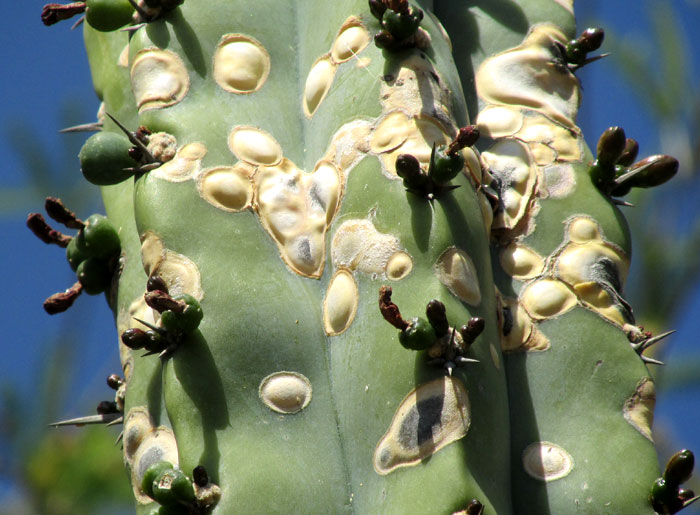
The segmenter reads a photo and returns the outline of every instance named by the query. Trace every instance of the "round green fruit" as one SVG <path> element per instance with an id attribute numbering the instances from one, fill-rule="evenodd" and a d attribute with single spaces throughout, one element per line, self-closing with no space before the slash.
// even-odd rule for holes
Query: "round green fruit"
<path id="1" fill-rule="evenodd" d="M 104 292 L 110 284 L 112 277 L 108 264 L 104 260 L 90 257 L 81 262 L 77 268 L 77 277 L 85 292 L 90 295 L 95 295 Z"/>
<path id="2" fill-rule="evenodd" d="M 67 247 L 66 248 L 66 256 L 71 268 L 75 272 L 79 266 L 88 256 L 79 249 L 77 243 L 77 238 L 72 238 Z"/>
<path id="3" fill-rule="evenodd" d="M 105 216 L 97 214 L 93 214 L 86 220 L 84 228 L 80 231 L 75 239 L 77 248 L 81 252 L 87 256 L 106 260 L 120 252 L 121 248 L 121 244 L 119 236 L 115 228 Z"/>
<path id="4" fill-rule="evenodd" d="M 129 151 L 132 145 L 126 136 L 110 132 L 98 132 L 90 137 L 85 143 L 79 153 L 79 158 L 83 175 L 90 183 L 101 186 L 117 184 L 133 176 L 133 171 L 125 170 L 133 167 L 137 164 L 129 155 Z"/>
<path id="5" fill-rule="evenodd" d="M 153 482 L 152 489 L 152 498 L 164 506 L 169 506 L 192 503 L 196 499 L 191 480 L 180 470 L 175 468 L 162 471 Z"/>
<path id="6" fill-rule="evenodd" d="M 434 345 L 437 339 L 435 332 L 431 324 L 426 320 L 418 317 L 414 317 L 409 322 L 409 326 L 399 333 L 399 341 L 403 347 L 412 350 L 424 350 Z"/>
<path id="7" fill-rule="evenodd" d="M 409 14 L 404 14 L 398 13 L 391 9 L 386 9 L 382 17 L 381 26 L 394 37 L 396 41 L 402 41 L 413 35 L 418 28 L 422 17 L 413 13 Z"/>
<path id="8" fill-rule="evenodd" d="M 437 147 L 433 155 L 429 173 L 431 177 L 436 183 L 441 184 L 447 183 L 456 177 L 463 169 L 465 162 L 463 156 L 457 153 L 452 155 L 445 154 L 446 147 Z"/>
<path id="9" fill-rule="evenodd" d="M 159 461 L 161 462 L 154 463 L 147 468 L 143 475 L 141 483 L 141 489 L 143 493 L 153 498 L 153 487 L 154 483 L 161 475 L 164 471 L 173 469 L 173 464 L 166 461 Z"/>
<path id="10" fill-rule="evenodd" d="M 134 8 L 128 0 L 86 0 L 86 20 L 89 25 L 95 29 L 102 32 L 110 32 L 118 29 L 131 22 L 134 11 Z"/>
<path id="11" fill-rule="evenodd" d="M 170 310 L 164 311 L 161 315 L 161 323 L 166 330 L 174 332 L 191 333 L 195 331 L 199 325 L 203 317 L 203 313 L 199 302 L 193 296 L 186 294 L 175 296 L 174 300 L 185 301 L 186 307 L 182 313 L 177 313 Z"/>

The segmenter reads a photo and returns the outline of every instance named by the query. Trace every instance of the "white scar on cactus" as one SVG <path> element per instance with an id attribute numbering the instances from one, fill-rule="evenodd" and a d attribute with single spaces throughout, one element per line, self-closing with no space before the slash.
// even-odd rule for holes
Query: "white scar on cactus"
<path id="1" fill-rule="evenodd" d="M 278 413 L 289 415 L 297 413 L 306 408 L 310 402 L 312 397 L 312 386 L 308 378 L 302 374 L 295 372 L 281 371 L 266 376 L 261 382 L 259 388 L 259 396 L 263 403 L 270 409 Z"/>
<path id="2" fill-rule="evenodd" d="M 339 65 L 353 59 L 367 47 L 371 39 L 368 31 L 357 17 L 351 16 L 341 26 L 331 46 L 330 51 L 318 57 L 312 66 L 306 78 L 302 99 L 303 110 L 306 117 L 311 119 L 330 90 Z"/>
<path id="3" fill-rule="evenodd" d="M 381 475 L 386 475 L 400 467 L 413 466 L 450 444 L 464 437 L 469 429 L 471 418 L 468 394 L 462 382 L 458 378 L 445 376 L 419 386 L 405 397 L 398 407 L 388 430 L 378 443 L 374 453 L 373 463 L 376 472 Z"/>
<path id="4" fill-rule="evenodd" d="M 270 71 L 270 58 L 268 52 L 260 42 L 251 36 L 237 33 L 223 35 L 216 48 L 213 60 L 213 76 L 217 84 L 226 91 L 237 94 L 248 94 L 259 90 L 265 83 Z"/>
<path id="5" fill-rule="evenodd" d="M 651 378 L 645 376 L 638 384 L 633 395 L 625 401 L 623 409 L 623 415 L 626 421 L 641 433 L 646 438 L 653 443 L 652 432 L 652 428 L 656 398 L 654 382 Z"/>
<path id="6" fill-rule="evenodd" d="M 152 231 L 148 231 L 141 236 L 141 257 L 145 272 L 148 277 L 158 275 L 163 279 L 168 287 L 170 295 L 177 296 L 186 293 L 193 296 L 198 300 L 203 300 L 204 292 L 201 285 L 200 273 L 195 263 L 185 256 L 164 247 L 161 238 Z"/>
<path id="7" fill-rule="evenodd" d="M 546 482 L 551 482 L 565 477 L 574 469 L 574 461 L 571 455 L 562 447 L 553 443 L 544 441 L 530 443 L 522 453 L 522 463 L 526 473 L 535 479 Z"/>
<path id="8" fill-rule="evenodd" d="M 153 47 L 141 49 L 135 56 L 130 69 L 132 89 L 140 113 L 153 109 L 160 109 L 174 105 L 182 101 L 189 91 L 190 81 L 187 69 L 181 58 L 175 53 L 169 50 L 164 50 Z"/>

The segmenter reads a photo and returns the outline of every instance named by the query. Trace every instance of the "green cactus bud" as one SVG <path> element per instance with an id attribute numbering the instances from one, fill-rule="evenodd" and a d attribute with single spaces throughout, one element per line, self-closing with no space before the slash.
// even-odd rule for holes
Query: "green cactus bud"
<path id="1" fill-rule="evenodd" d="M 465 164 L 464 159 L 459 153 L 447 154 L 447 147 L 443 146 L 435 147 L 431 156 L 431 161 L 428 176 L 434 181 L 439 184 L 446 184 L 457 176 L 462 170 Z"/>
<path id="2" fill-rule="evenodd" d="M 68 244 L 66 248 L 66 257 L 68 262 L 70 266 L 73 271 L 77 271 L 78 266 L 88 257 L 86 253 L 82 252 L 78 247 L 77 242 L 77 238 L 72 238 Z"/>
<path id="3" fill-rule="evenodd" d="M 690 479 L 694 466 L 694 454 L 689 450 L 685 449 L 674 454 L 669 460 L 665 468 L 663 477 L 669 487 L 676 488 Z"/>
<path id="4" fill-rule="evenodd" d="M 85 178 L 93 184 L 102 186 L 117 184 L 134 175 L 133 168 L 137 163 L 130 156 L 131 143 L 125 135 L 102 131 L 93 135 L 85 142 L 79 154 L 81 170 Z"/>
<path id="5" fill-rule="evenodd" d="M 140 329 L 136 328 L 131 328 L 124 331 L 121 335 L 121 340 L 124 345 L 131 349 L 137 350 L 146 347 L 149 340 L 149 337 L 146 332 Z"/>
<path id="6" fill-rule="evenodd" d="M 188 294 L 182 294 L 173 299 L 177 301 L 184 301 L 187 305 L 181 313 L 170 310 L 163 311 L 161 315 L 161 321 L 165 330 L 188 334 L 196 330 L 200 323 L 203 317 L 203 313 L 200 304 L 195 298 Z"/>
<path id="7" fill-rule="evenodd" d="M 78 234 L 76 238 L 76 245 L 78 250 L 87 256 L 103 260 L 109 259 L 119 253 L 121 246 L 120 238 L 116 230 L 109 220 L 105 216 L 98 214 L 93 214 L 85 221 L 85 226 Z"/>
<path id="8" fill-rule="evenodd" d="M 155 512 L 155 515 L 188 515 L 192 512 L 185 506 L 180 504 L 176 504 L 174 505 L 166 506 L 162 506 Z"/>
<path id="9" fill-rule="evenodd" d="M 430 180 L 427 175 L 422 172 L 418 160 L 413 156 L 409 154 L 402 154 L 397 157 L 395 164 L 396 174 L 403 179 L 404 186 L 410 190 L 414 190 L 417 192 L 422 192 L 428 188 Z"/>
<path id="10" fill-rule="evenodd" d="M 659 478 L 653 482 L 650 497 L 650 501 L 654 510 L 660 514 L 667 514 L 676 513 L 673 507 L 676 502 L 676 488 L 667 484 L 666 480 L 662 478 Z"/>
<path id="11" fill-rule="evenodd" d="M 134 9 L 131 3 L 127 0 L 86 0 L 86 21 L 94 28 L 99 31 L 106 32 L 114 31 L 131 22 Z"/>
<path id="12" fill-rule="evenodd" d="M 145 345 L 144 349 L 151 353 L 158 353 L 164 351 L 168 345 L 168 342 L 164 336 L 160 332 L 153 330 L 146 331 L 147 339 L 144 343 Z"/>
<path id="13" fill-rule="evenodd" d="M 167 461 L 160 461 L 150 465 L 143 474 L 141 482 L 141 490 L 149 497 L 153 498 L 153 491 L 154 483 L 156 482 L 163 472 L 174 469 L 173 464 Z"/>
<path id="14" fill-rule="evenodd" d="M 110 284 L 112 276 L 111 270 L 108 264 L 104 260 L 97 258 L 89 257 L 81 262 L 78 266 L 76 272 L 78 280 L 87 294 L 94 295 L 104 292 Z"/>
<path id="15" fill-rule="evenodd" d="M 181 470 L 173 468 L 163 468 L 154 479 L 152 485 L 152 493 L 151 497 L 163 506 L 173 506 L 179 504 L 187 504 L 192 503 L 195 499 L 194 489 L 190 480 Z"/>
<path id="16" fill-rule="evenodd" d="M 435 344 L 437 337 L 431 324 L 425 319 L 418 317 L 414 317 L 409 320 L 409 326 L 399 333 L 399 341 L 403 347 L 407 349 L 420 351 L 428 348 Z"/>
<path id="17" fill-rule="evenodd" d="M 403 41 L 414 34 L 418 28 L 423 17 L 423 12 L 420 10 L 412 10 L 408 12 L 397 12 L 391 9 L 386 9 L 382 16 L 381 24 L 384 30 L 391 34 L 397 42 Z"/>

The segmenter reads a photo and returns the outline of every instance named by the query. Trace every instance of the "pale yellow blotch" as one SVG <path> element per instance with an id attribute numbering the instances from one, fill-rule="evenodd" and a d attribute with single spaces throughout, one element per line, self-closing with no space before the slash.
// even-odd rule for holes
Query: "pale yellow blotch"
<path id="1" fill-rule="evenodd" d="M 315 62 L 310 70 L 305 83 L 303 97 L 303 109 L 306 116 L 311 118 L 329 91 L 334 79 L 335 74 L 337 70 L 337 65 L 332 62 L 329 56 L 324 55 Z"/>
<path id="2" fill-rule="evenodd" d="M 489 105 L 480 111 L 477 117 L 476 124 L 479 131 L 482 136 L 493 138 L 501 138 L 514 135 L 522 126 L 524 117 L 522 110 L 516 107 L 497 105 Z"/>
<path id="3" fill-rule="evenodd" d="M 375 471 L 381 475 L 385 475 L 400 467 L 414 466 L 446 446 L 464 437 L 469 429 L 471 417 L 468 395 L 463 383 L 457 378 L 445 376 L 419 386 L 404 398 L 395 413 L 389 428 L 376 447 L 373 458 Z"/>
<path id="4" fill-rule="evenodd" d="M 444 251 L 438 259 L 435 265 L 435 271 L 440 281 L 456 296 L 461 300 L 473 306 L 479 305 L 481 301 L 481 296 L 478 279 L 475 267 L 472 260 L 468 254 L 463 250 L 452 247 Z"/>
<path id="5" fill-rule="evenodd" d="M 401 154 L 409 154 L 415 157 L 419 162 L 422 167 L 426 172 L 429 166 L 431 153 L 434 145 L 440 146 L 448 144 L 452 139 L 448 134 L 447 130 L 437 119 L 427 115 L 414 116 L 409 120 L 408 129 L 405 141 L 398 147 L 391 151 L 380 154 L 381 159 L 385 169 L 392 176 L 396 176 L 395 167 L 396 158 Z"/>
<path id="6" fill-rule="evenodd" d="M 406 140 L 411 129 L 411 123 L 409 118 L 403 111 L 392 111 L 382 118 L 372 132 L 370 138 L 370 148 L 373 153 L 380 153 L 389 152 L 399 147 Z"/>
<path id="7" fill-rule="evenodd" d="M 495 213 L 493 227 L 511 229 L 516 226 L 526 213 L 527 206 L 532 197 L 537 179 L 537 167 L 531 152 L 525 144 L 519 141 L 511 139 L 500 140 L 481 155 L 491 174 L 500 181 L 504 189 L 501 196 L 504 209 Z"/>
<path id="8" fill-rule="evenodd" d="M 576 175 L 573 166 L 567 163 L 562 163 L 545 167 L 543 171 L 546 193 L 550 198 L 561 199 L 568 197 L 575 191 L 576 185 Z"/>
<path id="9" fill-rule="evenodd" d="M 623 409 L 623 413 L 625 420 L 641 433 L 644 437 L 653 442 L 652 433 L 652 426 L 653 422 L 656 397 L 654 384 L 651 378 L 645 377 L 638 384 L 634 393 L 630 398 L 626 400 Z"/>
<path id="10" fill-rule="evenodd" d="M 370 34 L 358 18 L 352 16 L 344 22 L 335 39 L 332 46 L 330 55 L 334 62 L 340 64 L 352 58 L 364 50 L 370 42 Z"/>
<path id="11" fill-rule="evenodd" d="M 549 165 L 555 162 L 556 158 L 556 154 L 554 150 L 547 145 L 543 143 L 536 142 L 534 143 L 527 143 L 532 153 L 535 163 L 540 166 L 544 166 Z"/>
<path id="12" fill-rule="evenodd" d="M 585 304 L 585 305 L 619 326 L 623 326 L 628 322 L 609 293 L 602 288 L 598 282 L 591 281 L 577 284 L 574 287 L 576 294 Z"/>
<path id="13" fill-rule="evenodd" d="M 499 353 L 495 346 L 493 344 L 489 344 L 489 351 L 492 362 L 494 366 L 497 370 L 500 370 L 500 360 Z"/>
<path id="14" fill-rule="evenodd" d="M 574 14 L 574 8 L 573 3 L 574 5 L 574 0 L 554 0 L 556 3 L 560 5 L 572 14 Z"/>
<path id="15" fill-rule="evenodd" d="M 144 295 L 140 294 L 126 309 L 122 307 L 119 311 L 117 318 L 117 334 L 121 335 L 125 330 L 135 327 L 148 331 L 148 327 L 138 322 L 135 318 L 154 324 L 155 322 L 153 314 L 154 312 L 145 302 Z M 133 368 L 133 351 L 124 344 L 119 336 L 118 343 L 120 360 L 127 384 L 130 379 Z"/>
<path id="16" fill-rule="evenodd" d="M 516 299 L 502 299 L 504 306 L 509 308 L 512 324 L 510 331 L 506 334 L 502 335 L 501 345 L 504 352 L 520 351 L 543 351 L 549 349 L 550 343 L 544 334 L 539 331 L 526 311 Z"/>
<path id="17" fill-rule="evenodd" d="M 148 143 L 147 148 L 151 155 L 158 161 L 165 163 L 172 160 L 175 156 L 177 152 L 177 141 L 174 136 L 165 132 L 156 132 L 148 136 Z"/>
<path id="18" fill-rule="evenodd" d="M 129 62 L 129 44 L 127 43 L 123 49 L 119 54 L 117 64 L 121 67 L 128 68 Z"/>
<path id="19" fill-rule="evenodd" d="M 263 45 L 253 37 L 242 34 L 225 34 L 220 40 L 215 51 L 213 61 L 213 76 L 218 85 L 223 89 L 229 92 L 239 94 L 246 94 L 254 92 L 260 89 L 267 79 L 270 69 L 270 57 Z"/>
<path id="20" fill-rule="evenodd" d="M 292 414 L 297 413 L 306 408 L 311 400 L 312 394 L 312 386 L 309 380 L 302 374 L 295 372 L 281 371 L 266 376 L 261 382 L 259 388 L 259 396 L 263 403 L 270 409 L 278 413 L 285 414 Z"/>
<path id="21" fill-rule="evenodd" d="M 333 336 L 343 333 L 351 324 L 355 316 L 359 301 L 359 294 L 358 287 L 351 273 L 345 269 L 336 271 L 329 284 L 324 301 L 323 310 L 324 329 L 327 334 Z"/>
<path id="22" fill-rule="evenodd" d="M 379 233 L 370 220 L 361 220 L 347 220 L 337 229 L 333 238 L 331 248 L 332 262 L 336 268 L 346 268 L 350 270 L 355 270 L 370 275 L 374 274 L 379 275 L 385 273 L 390 259 L 402 250 L 398 239 L 394 235 Z"/>
<path id="23" fill-rule="evenodd" d="M 533 278 L 541 274 L 544 268 L 544 258 L 534 251 L 525 245 L 517 241 L 513 241 L 500 252 L 500 263 L 504 271 L 515 279 L 521 280 Z"/>
<path id="24" fill-rule="evenodd" d="M 173 158 L 149 173 L 152 176 L 172 182 L 181 182 L 186 181 L 194 177 L 201 170 L 201 161 L 207 152 L 206 146 L 202 143 L 198 142 L 194 142 L 185 145 L 179 149 Z"/>
<path id="25" fill-rule="evenodd" d="M 533 318 L 542 319 L 556 317 L 568 311 L 577 305 L 576 295 L 565 284 L 560 281 L 551 279 L 544 279 L 529 284 L 521 294 L 520 301 L 522 305 Z"/>
<path id="26" fill-rule="evenodd" d="M 392 255 L 389 259 L 386 266 L 386 278 L 393 281 L 398 281 L 404 278 L 411 272 L 413 265 L 413 261 L 411 257 L 407 252 L 399 251 Z"/>
<path id="27" fill-rule="evenodd" d="M 325 161 L 318 162 L 314 172 L 310 174 L 303 173 L 291 161 L 284 159 L 278 166 L 260 167 L 255 177 L 257 210 L 263 225 L 277 243 L 283 259 L 295 272 L 308 277 L 321 277 L 325 253 L 325 233 L 338 207 L 342 190 L 342 178 L 339 171 L 332 163 Z"/>
<path id="28" fill-rule="evenodd" d="M 373 60 L 369 57 L 361 57 L 363 58 L 358 58 L 355 63 L 356 68 L 366 68 L 371 64 L 371 60 Z"/>
<path id="29" fill-rule="evenodd" d="M 372 124 L 365 120 L 354 120 L 345 124 L 334 134 L 323 158 L 325 160 L 333 163 L 347 174 L 352 167 L 368 153 L 370 152 L 369 143 L 369 135 L 372 129 Z"/>
<path id="30" fill-rule="evenodd" d="M 546 145 L 555 156 L 557 161 L 576 162 L 583 160 L 583 147 L 580 132 L 577 128 L 565 127 L 536 112 L 529 111 L 525 117 L 523 125 L 515 136 L 519 139 L 529 143 Z M 550 164 L 553 160 L 540 164 Z"/>
<path id="31" fill-rule="evenodd" d="M 255 127 L 247 126 L 238 126 L 233 128 L 228 137 L 228 144 L 229 148 L 235 156 L 244 161 L 254 165 L 274 166 L 280 163 L 283 158 L 283 153 L 280 145 L 270 134 L 265 131 Z"/>
<path id="32" fill-rule="evenodd" d="M 176 104 L 183 100 L 189 90 L 190 82 L 187 70 L 181 58 L 175 53 L 169 50 L 164 50 L 156 48 L 146 48 L 139 51 L 134 57 L 130 72 L 132 89 L 140 113 L 153 109 L 165 108 Z"/>
<path id="33" fill-rule="evenodd" d="M 570 241 L 581 244 L 587 243 L 594 240 L 603 240 L 599 225 L 593 220 L 587 217 L 576 217 L 569 223 L 568 233 Z"/>
<path id="34" fill-rule="evenodd" d="M 597 279 L 592 275 L 594 265 L 600 260 L 606 258 L 613 262 L 618 269 L 620 282 L 624 284 L 628 273 L 629 261 L 623 254 L 621 250 L 615 249 L 611 244 L 596 240 L 592 240 L 584 244 L 571 244 L 564 248 L 556 261 L 555 270 L 559 278 L 572 286 Z"/>
<path id="35" fill-rule="evenodd" d="M 522 454 L 522 461 L 525 472 L 535 479 L 546 482 L 554 481 L 565 477 L 574 469 L 574 461 L 571 455 L 562 447 L 553 443 L 544 441 L 540 441 L 532 443 L 525 448 Z"/>
<path id="36" fill-rule="evenodd" d="M 203 171 L 197 180 L 198 191 L 205 200 L 214 206 L 225 211 L 238 212 L 251 206 L 253 195 L 252 175 L 255 169 L 251 166 L 239 161 L 234 167 L 225 166 L 210 168 Z"/>
<path id="37" fill-rule="evenodd" d="M 551 24 L 541 24 L 533 27 L 521 45 L 490 58 L 483 62 L 476 74 L 476 86 L 478 95 L 487 103 L 512 105 L 531 108 L 568 127 L 573 128 L 580 100 L 580 91 L 578 79 L 556 60 L 559 54 L 554 43 L 566 44 L 567 38 L 558 28 Z"/>
<path id="38" fill-rule="evenodd" d="M 132 407 L 128 412 L 124 420 L 123 439 L 123 449 L 125 459 L 130 466 L 132 464 L 137 450 L 144 439 L 153 429 L 147 407 Z"/>
<path id="39" fill-rule="evenodd" d="M 483 180 L 482 166 L 478 155 L 471 147 L 466 147 L 460 151 L 465 160 L 466 167 L 464 172 L 471 180 L 470 173 L 476 181 L 475 187 L 479 185 Z"/>
<path id="40" fill-rule="evenodd" d="M 144 493 L 141 489 L 141 484 L 143 476 L 150 465 L 163 461 L 171 462 L 176 468 L 179 464 L 179 459 L 176 441 L 172 430 L 161 425 L 145 435 L 134 455 L 133 461 L 131 467 L 131 482 L 136 499 L 141 504 L 153 503 L 153 499 Z"/>
<path id="41" fill-rule="evenodd" d="M 148 231 L 141 236 L 141 253 L 144 270 L 148 276 L 156 274 L 164 280 L 168 287 L 170 295 L 174 297 L 185 293 L 189 294 L 201 301 L 204 295 L 201 285 L 201 278 L 198 268 L 194 262 L 185 256 L 165 248 L 160 238 L 152 231 Z"/>

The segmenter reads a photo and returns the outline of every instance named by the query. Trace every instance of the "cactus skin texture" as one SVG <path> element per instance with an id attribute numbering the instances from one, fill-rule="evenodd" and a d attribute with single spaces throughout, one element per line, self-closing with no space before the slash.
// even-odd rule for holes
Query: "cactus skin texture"
<path id="1" fill-rule="evenodd" d="M 101 31 L 83 24 L 96 93 L 103 101 L 98 124 L 117 146 L 98 146 L 109 161 L 101 170 L 86 147 L 81 155 L 101 185 L 108 218 L 119 231 L 122 255 L 106 296 L 116 317 L 119 343 L 125 381 L 119 384 L 117 409 L 123 416 L 123 450 L 139 513 L 320 513 L 653 514 L 650 491 L 659 474 L 651 433 L 654 387 L 641 354 L 655 339 L 638 329 L 621 290 L 629 267 L 630 236 L 613 194 L 627 186 L 591 180 L 588 169 L 594 159 L 575 123 L 581 89 L 574 72 L 600 44 L 602 32 L 588 31 L 577 40 L 571 0 L 532 0 L 482 8 L 454 0 L 420 2 L 351 0 L 342 2 L 158 2 L 139 3 L 130 30 Z M 464 166 L 458 174 L 432 175 L 435 154 Z M 596 162 L 632 164 L 620 153 L 599 155 Z M 403 315 L 424 340 L 411 342 Z M 416 162 L 421 166 L 406 176 L 396 168 Z M 457 136 L 469 133 L 469 144 L 450 145 Z M 123 155 L 124 135 L 135 146 Z"/>

